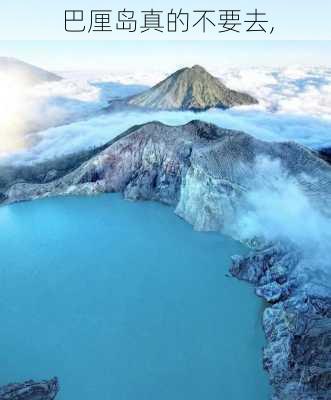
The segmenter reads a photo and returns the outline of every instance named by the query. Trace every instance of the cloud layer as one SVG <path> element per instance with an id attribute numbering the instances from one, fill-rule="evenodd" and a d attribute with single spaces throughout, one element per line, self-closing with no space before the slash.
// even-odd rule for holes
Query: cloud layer
<path id="1" fill-rule="evenodd" d="M 215 110 L 197 114 L 186 112 L 115 113 L 104 115 L 98 114 L 110 98 L 127 96 L 142 90 L 163 78 L 166 74 L 162 72 L 153 75 L 146 73 L 139 75 L 106 72 L 90 74 L 74 72 L 62 73 L 64 80 L 14 91 L 9 102 L 12 121 L 4 117 L 0 118 L 0 154 L 7 153 L 17 147 L 27 147 L 15 155 L 15 160 L 28 161 L 53 157 L 63 153 L 69 153 L 104 143 L 133 125 L 155 120 L 174 125 L 184 123 L 196 118 L 215 123 L 222 127 L 245 131 L 261 139 L 273 141 L 293 140 L 312 148 L 331 146 L 331 69 L 325 68 L 288 67 L 283 69 L 255 68 L 236 70 L 225 70 L 217 69 L 210 71 L 218 76 L 231 88 L 248 92 L 258 98 L 260 102 L 258 106 L 235 108 L 227 111 Z"/>

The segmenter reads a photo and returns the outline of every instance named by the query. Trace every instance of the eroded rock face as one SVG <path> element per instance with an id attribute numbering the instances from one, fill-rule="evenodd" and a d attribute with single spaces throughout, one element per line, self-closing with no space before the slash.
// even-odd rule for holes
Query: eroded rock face
<path id="1" fill-rule="evenodd" d="M 256 294 L 264 298 L 269 304 L 263 315 L 263 326 L 267 340 L 267 344 L 264 349 L 263 362 L 264 368 L 268 371 L 271 383 L 274 390 L 273 400 L 326 400 L 331 398 L 331 296 L 330 289 L 314 288 L 305 288 L 300 281 L 300 275 L 291 273 L 299 264 L 304 262 L 299 251 L 293 248 L 285 248 L 281 245 L 277 244 L 255 251 L 246 257 L 234 257 L 231 272 L 233 276 L 248 281 L 256 286 Z"/>
<path id="2" fill-rule="evenodd" d="M 48 381 L 35 382 L 31 380 L 20 384 L 11 384 L 1 387 L 0 388 L 0 400 L 53 400 L 56 396 L 59 390 L 58 378 L 54 378 Z"/>

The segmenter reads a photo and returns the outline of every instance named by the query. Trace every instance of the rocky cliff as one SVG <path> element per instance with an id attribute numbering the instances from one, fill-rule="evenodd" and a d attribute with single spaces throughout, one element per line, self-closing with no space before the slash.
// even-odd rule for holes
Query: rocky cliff
<path id="1" fill-rule="evenodd" d="M 248 94 L 235 91 L 228 88 L 219 80 L 208 73 L 205 69 L 197 65 L 190 68 L 184 68 L 177 71 L 150 89 L 142 93 L 123 100 L 115 101 L 111 102 L 109 109 L 121 106 L 126 106 L 138 108 L 160 110 L 183 110 L 202 111 L 214 107 L 224 109 L 235 106 L 257 104 L 257 100 Z"/>
<path id="2" fill-rule="evenodd" d="M 268 186 L 273 190 L 274 180 L 285 179 L 290 181 L 320 213 L 329 219 L 331 207 L 331 167 L 314 153 L 295 143 L 272 143 L 258 140 L 242 132 L 223 129 L 200 121 L 193 121 L 183 126 L 172 127 L 156 122 L 134 127 L 107 144 L 86 154 L 78 160 L 56 160 L 49 164 L 30 166 L 28 177 L 22 173 L 23 167 L 13 173 L 14 179 L 2 179 L 1 192 L 2 200 L 7 203 L 55 195 L 80 194 L 93 194 L 101 192 L 122 192 L 128 199 L 156 200 L 174 206 L 176 213 L 200 230 L 228 231 L 246 205 L 247 194 L 255 190 L 257 185 Z M 323 276 L 315 280 L 305 274 L 307 270 L 313 271 L 313 275 L 321 274 L 317 259 L 306 260 L 299 247 L 290 245 L 290 237 L 285 243 L 273 244 L 263 248 L 255 245 L 255 250 L 248 258 L 234 258 L 232 274 L 255 285 L 257 294 L 265 299 L 269 304 L 264 313 L 263 324 L 267 339 L 267 345 L 264 351 L 264 366 L 268 370 L 273 387 L 275 400 L 326 400 L 331 398 L 331 361 L 330 354 L 331 332 L 331 290 L 327 279 Z M 271 169 L 276 165 L 278 172 L 273 179 Z M 229 230 L 235 238 L 239 232 Z"/>

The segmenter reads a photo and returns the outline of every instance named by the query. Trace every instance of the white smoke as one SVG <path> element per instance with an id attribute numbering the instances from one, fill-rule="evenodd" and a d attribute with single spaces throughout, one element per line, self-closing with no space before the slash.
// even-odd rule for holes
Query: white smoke
<path id="1" fill-rule="evenodd" d="M 281 166 L 279 162 L 265 158 L 258 158 L 256 164 L 254 172 L 255 178 L 251 189 L 245 194 L 242 202 L 243 206 L 239 209 L 236 219 L 230 229 L 232 234 L 242 240 L 257 238 L 267 242 L 287 242 L 295 245 L 302 251 L 307 269 L 314 269 L 327 274 L 331 274 L 330 254 L 331 250 L 331 208 L 322 209 L 313 202 L 294 177 L 289 176 Z M 326 207 L 330 207 L 331 200 Z"/>

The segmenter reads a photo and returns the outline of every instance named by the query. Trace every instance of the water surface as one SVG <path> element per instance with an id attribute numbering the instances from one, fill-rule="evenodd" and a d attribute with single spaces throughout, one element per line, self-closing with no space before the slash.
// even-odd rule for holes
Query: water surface
<path id="1" fill-rule="evenodd" d="M 118 195 L 103 195 L 96 197 L 75 197 L 47 199 L 0 208 L 0 245 L 1 255 L 0 280 L 0 385 L 15 381 L 59 377 L 61 386 L 58 400 L 205 400 L 266 400 L 268 396 L 267 378 L 261 368 L 261 350 L 263 338 L 260 322 L 262 305 L 250 286 L 226 276 L 232 254 L 245 253 L 246 249 L 240 244 L 227 237 L 216 234 L 194 232 L 191 226 L 175 216 L 171 208 L 149 202 L 134 203 L 122 200 Z"/>

